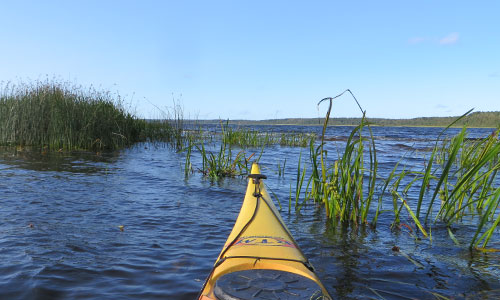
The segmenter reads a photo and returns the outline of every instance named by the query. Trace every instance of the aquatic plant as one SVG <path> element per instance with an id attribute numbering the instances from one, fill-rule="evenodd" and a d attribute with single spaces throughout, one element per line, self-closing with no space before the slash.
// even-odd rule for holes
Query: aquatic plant
<path id="1" fill-rule="evenodd" d="M 185 172 L 186 177 L 189 172 L 189 165 L 191 162 L 192 148 L 195 147 L 201 155 L 202 161 L 202 167 L 197 169 L 208 177 L 214 179 L 225 177 L 232 177 L 249 173 L 249 165 L 250 158 L 254 156 L 253 152 L 247 159 L 245 149 L 249 147 L 257 148 L 261 148 L 260 154 L 256 161 L 259 160 L 265 148 L 272 145 L 280 144 L 288 146 L 299 146 L 307 142 L 312 142 L 316 139 L 316 135 L 312 134 L 297 133 L 277 134 L 270 132 L 261 132 L 244 128 L 235 129 L 228 125 L 228 121 L 224 122 L 220 121 L 220 133 L 211 133 L 205 132 L 194 135 L 187 133 L 191 137 L 185 139 L 189 140 L 188 145 L 181 150 L 186 151 Z M 206 142 L 218 144 L 218 151 L 207 151 L 205 144 Z M 279 176 L 284 176 L 286 162 L 286 158 L 282 167 L 278 162 L 278 170 Z M 237 154 L 233 157 L 233 147 L 239 147 Z"/>
<path id="2" fill-rule="evenodd" d="M 470 248 L 485 249 L 493 233 L 500 221 L 500 212 L 498 208 L 500 204 L 500 188 L 498 184 L 497 176 L 500 165 L 500 145 L 497 132 L 487 137 L 479 139 L 467 139 L 467 132 L 465 128 L 450 140 L 437 142 L 425 164 L 424 171 L 404 171 L 397 175 L 392 172 L 387 181 L 388 182 L 395 178 L 390 189 L 394 199 L 401 200 L 401 206 L 395 206 L 395 224 L 399 222 L 399 213 L 402 207 L 406 207 L 413 221 L 423 235 L 427 235 L 425 227 L 437 222 L 443 222 L 447 225 L 450 238 L 458 245 L 458 242 L 450 229 L 452 225 L 461 222 L 464 216 L 469 216 L 478 220 L 475 234 L 469 244 Z M 419 188 L 415 214 L 407 203 L 409 197 L 403 197 L 413 185 Z M 400 193 L 399 184 L 403 178 L 409 175 L 413 176 Z"/>
<path id="3" fill-rule="evenodd" d="M 279 136 L 279 145 L 283 146 L 296 147 L 307 147 L 311 141 L 315 141 L 317 138 L 316 134 L 312 133 L 298 133 L 292 132 L 290 133 L 281 133 Z"/>
<path id="4" fill-rule="evenodd" d="M 370 124 L 355 97 L 351 93 L 363 114 L 360 124 L 353 129 L 346 142 L 343 152 L 337 154 L 333 161 L 324 148 L 325 144 L 324 137 L 332 106 L 332 101 L 346 92 L 351 92 L 347 90 L 335 97 L 322 99 L 320 103 L 328 100 L 330 104 L 325 120 L 320 144 L 310 143 L 310 164 L 311 174 L 307 182 L 305 200 L 311 199 L 324 207 L 327 217 L 334 225 L 339 222 L 349 225 L 367 224 L 369 216 L 373 216 L 370 225 L 375 228 L 379 216 L 382 211 L 383 198 L 389 194 L 392 199 L 392 210 L 394 217 L 393 228 L 403 225 L 411 226 L 400 221 L 401 213 L 406 212 L 411 222 L 425 238 L 429 236 L 430 218 L 434 213 L 434 222 L 444 222 L 448 227 L 462 220 L 463 216 L 472 216 L 478 219 L 476 232 L 470 244 L 471 248 L 485 248 L 500 221 L 500 189 L 496 175 L 500 167 L 500 143 L 498 139 L 498 131 L 487 137 L 480 139 L 466 139 L 466 127 L 458 134 L 450 140 L 438 138 L 429 156 L 425 161 L 424 170 L 407 170 L 398 162 L 387 178 L 377 178 L 378 164 L 375 140 L 371 131 Z M 300 208 L 298 199 L 306 169 L 301 170 L 301 165 L 299 160 L 295 193 L 295 209 Z M 411 188 L 419 190 L 417 199 L 409 199 L 408 192 Z M 443 132 L 469 113 L 470 111 L 449 125 Z M 373 207 L 372 202 L 376 194 L 378 195 L 377 205 Z M 290 190 L 289 211 L 292 205 L 292 190 Z M 451 239 L 456 241 L 450 229 Z M 369 136 L 363 136 L 364 132 L 368 132 Z"/>
<path id="5" fill-rule="evenodd" d="M 300 203 L 299 202 L 300 197 L 305 177 L 306 173 L 306 164 L 302 167 L 301 163 L 302 153 L 300 153 L 299 156 L 297 171 L 296 176 L 295 196 L 294 201 L 294 208 L 296 212 L 300 212 L 300 211 L 302 207 L 305 202 L 305 200 Z M 292 189 L 290 185 L 289 205 L 288 210 L 289 208 L 289 212 L 291 212 L 292 204 Z"/>
<path id="6" fill-rule="evenodd" d="M 184 110 L 179 100 L 172 99 L 172 107 L 167 107 L 161 108 L 153 104 L 156 108 L 156 118 L 152 120 L 148 120 L 148 125 L 146 129 L 146 136 L 150 137 L 148 141 L 153 142 L 162 142 L 179 152 L 188 150 L 189 143 L 206 138 L 205 132 L 198 125 L 196 120 L 190 120 L 188 125 L 184 115 Z"/>
<path id="7" fill-rule="evenodd" d="M 225 122 L 220 122 L 222 138 L 222 142 L 232 145 L 244 148 L 251 147 L 264 147 L 274 145 L 278 145 L 292 147 L 307 147 L 310 141 L 316 139 L 316 135 L 313 133 L 290 132 L 286 133 L 264 132 L 242 127 L 234 129 L 232 126 L 229 126 L 229 120 Z"/>
<path id="8" fill-rule="evenodd" d="M 430 225 L 432 214 L 435 214 L 433 222 L 442 221 L 448 226 L 462 221 L 463 217 L 467 215 L 478 219 L 476 232 L 470 243 L 470 248 L 478 247 L 479 243 L 483 241 L 482 248 L 486 247 L 493 231 L 498 225 L 500 214 L 498 210 L 500 193 L 496 175 L 500 167 L 499 159 L 500 155 L 500 143 L 498 139 L 498 132 L 481 139 L 466 139 L 467 132 L 465 128 L 450 140 L 445 140 L 435 146 L 428 159 L 424 171 L 411 173 L 417 176 L 405 186 L 405 191 L 414 185 L 420 185 L 420 191 L 417 200 L 416 212 L 412 217 L 415 223 L 425 236 L 425 231 L 420 222 Z M 423 200 L 427 200 L 425 213 L 422 221 Z M 493 221 L 488 229 L 484 230 L 488 225 L 488 221 Z M 450 229 L 450 238 L 456 241 Z M 393 187 L 393 193 L 397 193 L 397 187 Z M 439 197 L 439 202 L 435 200 Z"/>
<path id="9" fill-rule="evenodd" d="M 202 168 L 198 169 L 206 176 L 212 179 L 219 179 L 225 177 L 232 177 L 244 174 L 248 174 L 250 170 L 248 164 L 253 154 L 247 158 L 244 150 L 240 150 L 234 158 L 231 144 L 227 141 L 223 139 L 219 146 L 219 150 L 216 152 L 207 151 L 202 140 L 200 144 L 195 146 L 200 152 L 202 159 Z M 223 136 L 224 134 L 224 127 L 222 126 Z"/>
<path id="10" fill-rule="evenodd" d="M 193 145 L 193 139 L 192 137 L 188 137 L 188 144 L 186 152 L 185 164 L 184 171 L 185 178 L 186 178 L 190 175 L 189 174 L 193 172 L 193 167 L 191 161 L 191 157 Z"/>
<path id="11" fill-rule="evenodd" d="M 487 245 L 492 232 L 498 226 L 498 221 L 493 222 L 490 228 L 479 238 L 480 231 L 485 227 L 488 220 L 493 220 L 496 213 L 498 213 L 497 220 L 500 218 L 499 204 L 500 192 L 496 176 L 500 167 L 500 143 L 498 139 L 498 132 L 483 139 L 469 140 L 465 138 L 466 134 L 465 129 L 453 139 L 450 143 L 448 155 L 440 179 L 443 183 L 438 192 L 435 191 L 431 200 L 439 193 L 441 200 L 441 206 L 435 218 L 440 219 L 449 225 L 460 220 L 466 215 L 476 216 L 480 219 L 475 235 L 470 243 L 470 247 L 476 247 L 480 241 L 484 239 L 483 248 Z M 452 173 L 448 166 L 452 161 L 454 166 Z M 430 214 L 429 209 L 425 218 Z"/>
<path id="12" fill-rule="evenodd" d="M 308 185 L 309 190 L 308 197 L 325 206 L 326 215 L 335 225 L 337 221 L 356 224 L 367 223 L 368 214 L 374 194 L 378 164 L 376 157 L 376 150 L 373 135 L 365 116 L 365 112 L 360 108 L 363 114 L 360 124 L 353 129 L 348 139 L 343 153 L 338 153 L 337 158 L 332 164 L 327 164 L 327 153 L 324 149 L 326 129 L 331 111 L 333 100 L 347 92 L 351 93 L 355 101 L 359 104 L 350 90 L 347 90 L 335 97 L 321 100 L 318 105 L 327 100 L 330 102 L 323 127 L 320 146 L 315 147 L 314 143 L 310 143 L 310 157 L 312 172 Z M 369 165 L 365 165 L 365 151 L 368 147 L 369 157 Z M 363 130 L 366 126 L 370 134 L 370 138 L 363 137 Z M 369 178 L 366 194 L 364 190 L 364 177 Z"/>
<path id="13" fill-rule="evenodd" d="M 137 142 L 168 136 L 172 133 L 170 123 L 150 123 L 135 116 L 127 110 L 121 97 L 110 93 L 97 90 L 91 87 L 87 89 L 68 83 L 48 80 L 43 82 L 39 81 L 31 84 L 22 84 L 15 85 L 8 83 L 3 86 L 0 98 L 0 145 L 25 147 L 29 146 L 58 151 L 63 150 L 113 150 L 132 145 Z"/>
<path id="14" fill-rule="evenodd" d="M 285 175 L 286 162 L 286 158 L 285 157 L 283 164 L 283 166 L 281 166 L 281 162 L 279 160 L 277 164 L 278 172 L 278 177 L 284 177 Z"/>
<path id="15" fill-rule="evenodd" d="M 222 142 L 230 145 L 234 145 L 242 147 L 251 147 L 268 146 L 273 144 L 272 139 L 270 133 L 261 133 L 257 131 L 249 129 L 244 128 L 240 128 L 236 130 L 229 126 L 227 121 L 225 125 L 221 121 L 222 135 Z"/>

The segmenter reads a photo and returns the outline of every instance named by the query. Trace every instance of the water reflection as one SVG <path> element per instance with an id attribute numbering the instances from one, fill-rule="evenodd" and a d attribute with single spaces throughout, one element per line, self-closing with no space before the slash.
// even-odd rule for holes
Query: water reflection
<path id="1" fill-rule="evenodd" d="M 19 168 L 27 170 L 46 172 L 44 171 L 65 172 L 89 174 L 103 172 L 107 171 L 109 164 L 114 162 L 119 156 L 119 152 L 104 153 L 86 152 L 43 152 L 39 150 L 26 149 L 20 150 L 13 148 L 0 147 L 0 171 L 15 168 Z"/>

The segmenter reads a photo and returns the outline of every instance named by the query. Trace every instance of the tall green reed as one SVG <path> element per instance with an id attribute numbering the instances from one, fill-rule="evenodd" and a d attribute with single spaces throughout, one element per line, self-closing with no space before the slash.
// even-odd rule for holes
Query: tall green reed
<path id="1" fill-rule="evenodd" d="M 407 200 L 398 191 L 399 185 L 393 185 L 391 192 L 407 209 L 415 224 L 425 236 L 426 232 L 423 226 L 430 225 L 432 215 L 434 223 L 440 221 L 445 223 L 448 227 L 455 223 L 461 222 L 465 215 L 478 219 L 476 232 L 470 243 L 470 248 L 477 247 L 481 240 L 485 248 L 493 231 L 499 225 L 495 218 L 495 214 L 500 215 L 498 197 L 499 193 L 497 174 L 500 167 L 499 159 L 500 155 L 500 143 L 498 139 L 498 131 L 488 137 L 479 139 L 468 139 L 465 126 L 460 132 L 450 140 L 438 141 L 434 147 L 428 159 L 422 172 L 411 171 L 399 174 L 401 179 L 409 175 L 415 176 L 405 187 L 405 191 L 415 185 L 419 188 L 415 214 L 407 204 Z M 456 241 L 450 230 L 450 238 Z M 427 207 L 424 211 L 424 200 Z M 398 214 L 396 214 L 396 223 Z M 491 225 L 487 224 L 492 221 Z"/>
<path id="2" fill-rule="evenodd" d="M 186 156 L 185 160 L 184 173 L 186 179 L 194 170 L 191 162 L 192 149 L 194 145 L 193 141 L 193 137 L 189 136 L 188 139 L 188 145 L 186 149 Z"/>
<path id="3" fill-rule="evenodd" d="M 470 247 L 486 247 L 494 231 L 500 222 L 500 189 L 496 175 L 500 168 L 500 143 L 498 139 L 498 131 L 488 137 L 480 139 L 468 139 L 466 127 L 449 141 L 441 139 L 442 134 L 455 123 L 467 115 L 470 111 L 453 122 L 439 135 L 422 171 L 401 169 L 398 162 L 386 179 L 378 177 L 378 166 L 376 145 L 370 125 L 356 98 L 348 89 L 335 97 L 322 99 L 319 103 L 330 101 L 319 145 L 313 143 L 309 144 L 311 174 L 307 183 L 305 200 L 310 199 L 324 206 L 327 218 L 335 224 L 339 222 L 356 225 L 368 223 L 369 215 L 374 215 L 370 224 L 374 227 L 383 208 L 383 199 L 388 192 L 392 199 L 392 211 L 394 215 L 394 225 L 399 225 L 401 214 L 405 211 L 413 223 L 425 238 L 429 235 L 430 217 L 434 216 L 434 222 L 441 221 L 449 226 L 462 220 L 463 216 L 468 215 L 478 219 L 476 232 L 470 243 Z M 363 114 L 360 125 L 354 128 L 347 139 L 344 150 L 332 162 L 325 148 L 325 134 L 334 99 L 346 92 L 350 92 Z M 418 197 L 409 197 L 409 190 L 418 189 Z M 300 190 L 301 177 L 297 176 L 296 194 Z M 376 206 L 371 205 L 377 193 L 378 199 Z M 298 165 L 298 175 L 306 173 Z M 449 229 L 451 239 L 458 242 Z M 291 210 L 291 195 L 289 207 Z M 366 137 L 363 132 L 369 133 Z"/>
<path id="4" fill-rule="evenodd" d="M 151 103 L 156 109 L 157 116 L 155 119 L 147 121 L 147 136 L 149 137 L 148 141 L 153 142 L 160 142 L 165 143 L 174 149 L 179 152 L 187 150 L 191 139 L 199 139 L 202 133 L 200 128 L 196 129 L 187 130 L 184 118 L 184 110 L 180 103 L 181 101 L 173 99 L 171 107 L 161 108 Z M 196 121 L 191 124 L 192 127 L 196 128 Z"/>
<path id="5" fill-rule="evenodd" d="M 323 126 L 320 145 L 315 147 L 313 143 L 310 144 L 310 154 L 312 173 L 308 184 L 309 190 L 309 197 L 324 205 L 327 217 L 332 220 L 334 224 L 338 221 L 345 223 L 359 224 L 367 223 L 368 215 L 374 195 L 378 164 L 374 139 L 371 129 L 364 112 L 355 97 L 349 89 L 332 98 L 326 98 L 321 100 L 318 105 L 325 101 L 329 100 L 329 106 Z M 358 105 L 363 115 L 360 125 L 354 128 L 349 136 L 343 153 L 338 153 L 337 158 L 332 164 L 328 164 L 327 152 L 324 148 L 325 144 L 325 134 L 332 107 L 333 100 L 341 96 L 346 92 L 350 93 Z M 365 152 L 368 147 L 369 163 L 365 163 Z M 364 177 L 369 178 L 365 196 Z M 368 128 L 369 138 L 363 135 L 364 128 Z"/>
<path id="6" fill-rule="evenodd" d="M 282 166 L 280 160 L 277 164 L 278 173 L 278 177 L 284 177 L 285 175 L 286 163 L 286 158 L 285 158 Z"/>
<path id="7" fill-rule="evenodd" d="M 203 140 L 200 141 L 199 146 L 197 143 L 196 147 L 201 155 L 202 159 L 202 167 L 200 170 L 204 175 L 212 179 L 219 179 L 225 177 L 233 177 L 235 176 L 249 173 L 249 162 L 253 154 L 247 158 L 245 150 L 240 150 L 233 158 L 233 152 L 232 145 L 229 140 L 223 138 L 220 143 L 218 151 L 207 151 Z M 222 136 L 225 136 L 227 130 L 222 122 L 221 123 Z"/>
<path id="8" fill-rule="evenodd" d="M 299 157 L 297 170 L 296 177 L 295 195 L 294 201 L 294 205 L 293 205 L 296 212 L 300 212 L 301 209 L 305 201 L 305 200 L 301 203 L 299 203 L 300 196 L 301 194 L 304 181 L 306 173 L 306 165 L 302 166 L 301 162 L 302 154 L 300 152 Z M 289 212 L 291 212 L 292 208 L 292 189 L 290 184 L 289 208 L 288 206 Z"/>
<path id="9" fill-rule="evenodd" d="M 275 145 L 294 147 L 307 147 L 310 141 L 316 139 L 316 135 L 312 133 L 289 132 L 287 133 L 263 132 L 243 127 L 235 129 L 229 125 L 229 121 L 225 121 L 225 125 L 221 120 L 220 125 L 221 123 L 222 142 L 232 145 L 244 148 L 251 147 L 265 147 Z"/>
<path id="10" fill-rule="evenodd" d="M 42 148 L 53 150 L 114 150 L 153 138 L 155 133 L 162 131 L 166 134 L 170 130 L 169 126 L 154 126 L 130 113 L 121 97 L 107 92 L 99 91 L 91 87 L 87 89 L 64 82 L 48 81 L 14 85 L 7 82 L 3 88 L 0 97 L 0 145 Z"/>

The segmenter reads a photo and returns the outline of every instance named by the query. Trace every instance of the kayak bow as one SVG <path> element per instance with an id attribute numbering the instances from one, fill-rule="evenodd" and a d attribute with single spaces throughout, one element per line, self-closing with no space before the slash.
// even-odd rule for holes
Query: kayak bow
<path id="1" fill-rule="evenodd" d="M 210 274 L 206 280 L 198 298 L 200 300 L 277 299 L 331 299 L 326 290 L 314 272 L 313 268 L 296 243 L 283 221 L 266 190 L 262 181 L 266 177 L 260 174 L 258 164 L 253 164 L 244 200 L 237 220 Z"/>

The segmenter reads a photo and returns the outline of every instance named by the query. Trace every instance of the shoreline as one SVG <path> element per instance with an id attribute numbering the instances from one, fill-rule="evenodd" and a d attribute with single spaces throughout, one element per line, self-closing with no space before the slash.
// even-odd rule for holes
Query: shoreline
<path id="1" fill-rule="evenodd" d="M 298 126 L 311 127 L 318 126 L 322 127 L 322 124 L 292 124 L 294 123 L 286 124 L 280 124 L 258 123 L 234 122 L 230 121 L 228 125 L 241 125 L 250 126 L 254 125 L 261 126 Z M 370 126 L 375 127 L 390 127 L 413 128 L 444 128 L 449 127 L 444 125 L 386 125 L 370 124 Z M 344 124 L 340 125 L 338 124 L 331 124 L 326 127 L 355 127 L 360 124 Z M 495 129 L 498 127 L 488 126 L 466 126 L 466 128 L 483 129 Z M 202 122 L 196 125 L 219 125 L 219 123 L 210 121 L 208 122 L 200 121 Z M 465 126 L 455 125 L 457 126 L 451 126 L 448 128 L 461 128 Z M 194 121 L 191 123 L 188 120 L 187 124 L 196 124 L 198 122 Z"/>

